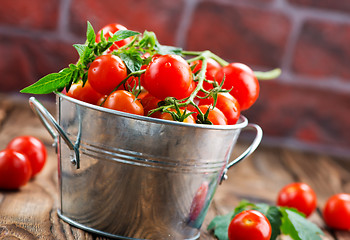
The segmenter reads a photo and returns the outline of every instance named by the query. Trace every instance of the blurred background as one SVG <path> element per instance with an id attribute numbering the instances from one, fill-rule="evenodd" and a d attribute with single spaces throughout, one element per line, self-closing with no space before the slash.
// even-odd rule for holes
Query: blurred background
<path id="1" fill-rule="evenodd" d="M 170 1 L 166 0 L 52 0 L 48 1 L 38 0 L 0 0 L 0 93 L 19 95 L 19 90 L 52 72 L 56 72 L 77 60 L 78 56 L 72 44 L 85 42 L 86 22 L 90 20 L 96 32 L 106 24 L 118 22 L 130 29 L 142 32 L 147 29 L 156 33 L 161 44 L 174 45 L 189 50 L 210 50 L 230 62 L 242 62 L 248 65 L 254 70 L 269 70 L 279 67 L 284 72 L 278 80 L 261 82 L 261 92 L 258 100 L 253 107 L 243 113 L 252 122 L 259 124 L 264 130 L 263 144 L 288 147 L 340 156 L 350 157 L 350 1 L 338 0 L 183 0 Z"/>

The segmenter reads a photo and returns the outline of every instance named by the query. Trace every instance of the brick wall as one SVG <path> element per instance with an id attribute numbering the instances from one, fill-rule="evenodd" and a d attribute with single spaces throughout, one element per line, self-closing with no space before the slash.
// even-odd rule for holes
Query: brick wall
<path id="1" fill-rule="evenodd" d="M 133 30 L 142 31 L 146 29 L 156 32 L 161 43 L 179 46 L 189 50 L 210 50 L 231 62 L 236 61 L 245 63 L 255 70 L 267 70 L 277 67 L 282 68 L 283 74 L 278 80 L 261 82 L 261 92 L 258 102 L 250 109 L 244 113 L 251 121 L 261 125 L 265 133 L 263 143 L 280 145 L 318 151 L 340 155 L 350 156 L 350 1 L 336 0 L 184 0 L 173 1 L 165 0 L 103 0 L 52 0 L 48 1 L 34 0 L 1 0 L 0 17 L 0 92 L 15 92 L 45 75 L 59 70 L 77 59 L 77 55 L 71 44 L 76 43 L 83 43 L 88 19 L 97 30 L 108 23 L 118 22 Z"/>

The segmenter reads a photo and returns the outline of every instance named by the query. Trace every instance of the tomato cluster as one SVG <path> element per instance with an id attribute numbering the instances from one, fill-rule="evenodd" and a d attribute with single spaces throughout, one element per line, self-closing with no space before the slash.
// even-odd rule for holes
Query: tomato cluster
<path id="1" fill-rule="evenodd" d="M 308 217 L 315 211 L 317 204 L 317 198 L 315 193 L 311 187 L 305 183 L 299 182 L 289 184 L 282 188 L 278 194 L 277 201 L 277 205 L 282 206 L 294 208 L 303 213 Z M 324 207 L 323 212 L 323 218 L 326 224 L 330 227 L 336 229 L 346 230 L 350 230 L 350 194 L 340 193 L 332 196 L 328 199 Z"/>
<path id="2" fill-rule="evenodd" d="M 38 139 L 32 136 L 21 136 L 15 138 L 9 142 L 5 150 L 0 151 L 0 189 L 17 189 L 24 185 L 32 178 L 40 172 L 44 166 L 46 161 L 46 154 L 47 156 L 45 145 Z"/>
<path id="3" fill-rule="evenodd" d="M 92 104 L 120 111 L 157 118 L 193 123 L 202 123 L 220 125 L 233 125 L 238 121 L 241 111 L 250 108 L 259 95 L 259 83 L 253 71 L 247 66 L 241 63 L 220 63 L 216 61 L 212 55 L 202 55 L 191 58 L 185 58 L 181 55 L 165 53 L 155 51 L 143 52 L 143 65 L 137 73 L 129 71 L 127 62 L 122 60 L 121 55 L 128 51 L 128 46 L 134 41 L 131 37 L 113 43 L 108 49 L 99 55 L 89 64 L 86 79 L 79 79 L 70 86 L 67 96 Z M 119 24 L 109 24 L 100 30 L 96 36 L 96 43 L 103 41 L 102 34 L 105 40 L 111 37 L 119 30 L 126 30 L 126 27 Z"/>
<path id="4" fill-rule="evenodd" d="M 227 232 L 230 240 L 242 240 L 246 239 L 269 240 L 271 236 L 272 229 L 271 224 L 265 215 L 255 210 L 249 209 L 237 214 L 231 221 Z M 296 182 L 284 186 L 279 192 L 277 198 L 277 206 L 291 208 L 295 209 L 302 213 L 307 217 L 311 215 L 315 210 L 317 206 L 317 198 L 315 192 L 308 184 L 301 182 Z M 341 230 L 350 230 L 350 194 L 344 193 L 340 193 L 332 196 L 327 200 L 323 210 L 323 218 L 328 227 Z"/>

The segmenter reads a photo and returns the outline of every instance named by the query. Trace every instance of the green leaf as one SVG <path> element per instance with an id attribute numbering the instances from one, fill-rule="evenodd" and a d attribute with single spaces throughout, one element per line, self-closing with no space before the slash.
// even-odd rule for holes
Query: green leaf
<path id="1" fill-rule="evenodd" d="M 182 51 L 182 48 L 175 47 L 171 46 L 161 45 L 159 44 L 156 48 L 157 52 L 162 55 L 171 54 L 181 55 Z"/>
<path id="2" fill-rule="evenodd" d="M 138 71 L 139 71 L 143 63 L 143 60 L 140 53 L 136 51 L 126 51 L 120 54 L 119 55 L 119 56 L 124 62 L 127 67 L 131 73 Z"/>
<path id="3" fill-rule="evenodd" d="M 134 36 L 141 34 L 138 32 L 127 30 L 119 30 L 113 34 L 112 38 L 109 38 L 108 41 L 114 42 L 118 41 Z"/>
<path id="4" fill-rule="evenodd" d="M 94 43 L 96 38 L 96 36 L 93 28 L 90 22 L 88 20 L 87 22 L 87 32 L 86 34 L 87 38 L 87 42 L 90 43 Z"/>
<path id="5" fill-rule="evenodd" d="M 41 94 L 47 94 L 52 92 L 58 89 L 63 88 L 72 80 L 72 77 L 75 70 L 73 70 L 69 68 L 64 68 L 58 73 L 52 73 L 42 78 L 35 83 L 21 90 L 20 92 L 24 93 Z"/>
<path id="6" fill-rule="evenodd" d="M 88 46 L 84 44 L 74 44 L 73 46 L 77 51 L 79 55 L 80 58 L 84 58 L 86 50 L 88 49 Z"/>
<path id="7" fill-rule="evenodd" d="M 155 45 L 156 47 L 156 44 L 159 44 L 155 34 L 154 32 L 146 31 L 144 31 L 142 39 L 139 42 L 139 46 L 142 48 L 150 48 L 150 49 L 154 48 Z"/>
<path id="8" fill-rule="evenodd" d="M 266 216 L 270 223 L 272 230 L 271 238 L 269 239 L 276 239 L 278 235 L 280 235 L 281 232 L 280 228 L 282 224 L 282 215 L 278 207 L 274 206 L 271 206 L 267 204 L 261 204 L 256 204 L 256 207 L 252 208 L 260 212 Z"/>
<path id="9" fill-rule="evenodd" d="M 321 239 L 320 235 L 324 235 L 321 229 L 316 226 L 316 225 L 309 221 L 303 216 L 297 212 L 288 208 L 280 207 L 280 211 L 281 211 L 283 217 L 281 229 L 282 233 L 286 235 L 289 235 L 292 239 L 297 240 L 321 240 Z"/>
<path id="10" fill-rule="evenodd" d="M 214 234 L 218 239 L 219 240 L 228 240 L 228 228 L 231 221 L 234 215 L 234 211 L 231 212 L 225 215 L 220 216 L 216 216 L 210 223 L 207 228 L 208 231 L 214 230 Z"/>

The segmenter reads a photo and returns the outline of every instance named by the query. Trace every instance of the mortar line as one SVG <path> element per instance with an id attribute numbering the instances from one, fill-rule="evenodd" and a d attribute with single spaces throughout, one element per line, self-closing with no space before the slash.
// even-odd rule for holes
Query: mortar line
<path id="1" fill-rule="evenodd" d="M 184 0 L 185 4 L 184 7 L 184 11 L 181 18 L 178 29 L 177 29 L 175 41 L 175 45 L 184 48 L 186 48 L 186 44 L 188 32 L 191 25 L 192 21 L 193 14 L 195 9 L 198 4 L 198 0 Z"/>

